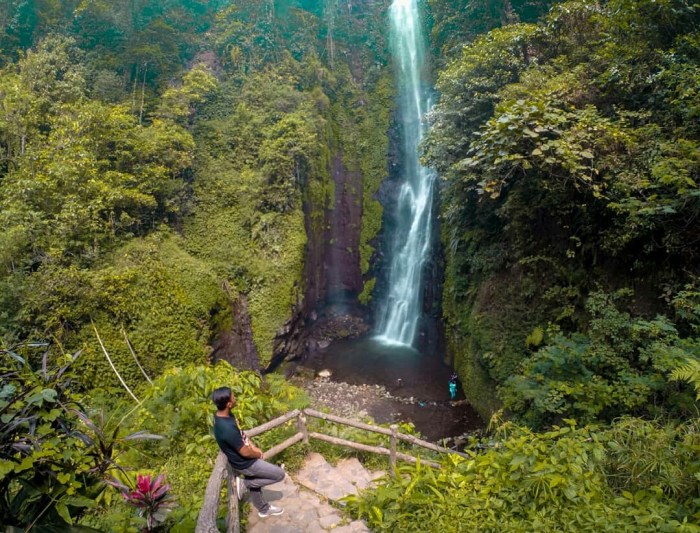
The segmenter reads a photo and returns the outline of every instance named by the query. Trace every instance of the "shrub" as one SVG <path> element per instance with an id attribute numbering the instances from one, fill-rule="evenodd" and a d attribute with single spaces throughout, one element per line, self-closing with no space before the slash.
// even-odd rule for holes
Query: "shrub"
<path id="1" fill-rule="evenodd" d="M 696 514 L 700 508 L 695 488 L 691 493 L 669 495 L 656 484 L 638 485 L 635 493 L 615 487 L 610 483 L 625 470 L 617 467 L 625 445 L 621 443 L 620 454 L 608 452 L 607 447 L 611 437 L 635 424 L 643 426 L 646 422 L 629 420 L 618 427 L 613 425 L 608 432 L 592 427 L 578 428 L 572 420 L 545 433 L 536 433 L 511 423 L 501 424 L 492 440 L 475 441 L 467 459 L 452 454 L 444 459 L 441 470 L 435 471 L 420 465 L 399 467 L 399 477 L 389 479 L 384 486 L 348 499 L 350 509 L 356 516 L 366 519 L 373 531 L 514 531 L 698 531 Z M 653 453 L 666 471 L 689 464 L 688 452 L 698 445 L 696 435 L 691 440 L 677 447 L 680 453 Z M 639 445 L 647 444 L 657 436 L 656 430 L 644 435 Z M 680 426 L 674 430 L 679 435 L 689 431 L 689 427 Z M 689 471 L 686 479 L 693 480 L 694 472 Z"/>
<path id="2" fill-rule="evenodd" d="M 0 375 L 4 378 L 0 392 L 0 411 L 3 426 L 0 432 L 0 520 L 3 524 L 23 527 L 34 526 L 66 528 L 82 515 L 86 509 L 93 506 L 105 487 L 104 478 L 117 467 L 118 448 L 126 448 L 131 440 L 155 437 L 144 432 L 124 436 L 119 424 L 110 426 L 102 416 L 94 422 L 83 411 L 84 397 L 75 391 L 79 388 L 72 366 L 79 354 L 53 356 L 47 347 L 35 363 L 36 354 L 32 354 L 32 348 L 46 348 L 45 344 L 24 344 L 21 356 L 18 349 L 1 349 Z"/>
<path id="3" fill-rule="evenodd" d="M 139 516 L 145 518 L 146 525 L 144 530 L 149 531 L 154 529 L 157 525 L 165 521 L 168 513 L 175 503 L 173 498 L 169 493 L 170 485 L 164 483 L 164 476 L 160 475 L 152 480 L 150 475 L 143 475 L 139 474 L 134 487 L 132 488 L 119 484 L 115 485 L 122 491 L 122 496 L 127 503 L 135 508 L 139 509 Z"/>
<path id="4" fill-rule="evenodd" d="M 681 339 L 675 327 L 667 318 L 660 316 L 652 320 L 634 318 L 616 308 L 615 299 L 620 296 L 596 292 L 588 299 L 587 310 L 592 315 L 588 335 L 555 333 L 546 345 L 522 365 L 520 373 L 508 379 L 500 391 L 505 407 L 535 426 L 556 422 L 563 417 L 572 417 L 586 423 L 600 419 L 610 420 L 623 414 L 654 413 L 654 399 L 665 400 L 667 409 L 682 409 L 684 394 L 669 384 L 668 373 L 691 356 L 693 347 Z M 687 398 L 686 404 L 692 407 L 692 398 Z"/>

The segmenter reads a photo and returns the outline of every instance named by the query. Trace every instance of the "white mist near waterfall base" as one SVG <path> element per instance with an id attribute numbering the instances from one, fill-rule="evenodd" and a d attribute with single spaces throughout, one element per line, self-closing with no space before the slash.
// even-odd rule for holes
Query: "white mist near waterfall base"
<path id="1" fill-rule="evenodd" d="M 397 84 L 399 88 L 399 109 L 404 138 L 403 183 L 398 197 L 396 234 L 393 238 L 388 295 L 380 309 L 377 340 L 391 344 L 413 345 L 421 313 L 422 301 L 422 285 L 421 281 L 424 264 L 430 253 L 433 196 L 435 173 L 431 170 L 421 166 L 419 161 L 418 148 L 424 134 L 423 117 L 429 106 L 428 97 L 421 80 L 421 75 L 425 53 L 421 22 L 416 0 L 394 0 L 390 8 L 391 30 L 391 40 L 397 67 Z"/>

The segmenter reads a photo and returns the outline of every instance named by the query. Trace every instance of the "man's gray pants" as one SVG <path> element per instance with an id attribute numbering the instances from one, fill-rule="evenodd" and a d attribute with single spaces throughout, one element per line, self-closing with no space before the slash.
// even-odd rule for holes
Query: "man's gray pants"
<path id="1" fill-rule="evenodd" d="M 250 501 L 259 512 L 266 512 L 270 505 L 262 498 L 261 488 L 263 487 L 283 480 L 285 476 L 284 470 L 280 467 L 257 458 L 254 463 L 248 468 L 236 471 L 245 476 L 244 482 L 246 487 L 250 492 Z"/>

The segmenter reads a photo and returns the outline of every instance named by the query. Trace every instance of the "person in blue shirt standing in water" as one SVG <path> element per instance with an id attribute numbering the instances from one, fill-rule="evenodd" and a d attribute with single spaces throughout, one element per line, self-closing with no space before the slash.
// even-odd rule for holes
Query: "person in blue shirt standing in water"
<path id="1" fill-rule="evenodd" d="M 456 396 L 457 388 L 457 377 L 456 373 L 453 373 L 450 378 L 449 385 L 449 389 L 451 400 L 455 400 Z"/>

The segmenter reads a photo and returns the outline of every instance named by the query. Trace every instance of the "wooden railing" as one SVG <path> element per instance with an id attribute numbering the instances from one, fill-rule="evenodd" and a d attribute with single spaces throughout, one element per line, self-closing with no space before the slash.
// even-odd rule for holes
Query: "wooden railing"
<path id="1" fill-rule="evenodd" d="M 454 453 L 466 457 L 467 455 L 434 444 L 411 435 L 399 433 L 397 425 L 391 425 L 389 429 L 372 425 L 309 409 L 291 411 L 266 423 L 246 431 L 248 437 L 254 437 L 296 419 L 297 433 L 263 453 L 266 460 L 299 442 L 309 443 L 310 438 L 366 452 L 388 456 L 390 472 L 395 472 L 396 460 L 401 460 L 415 464 L 419 461 L 423 464 L 440 469 L 440 464 L 433 461 L 421 459 L 397 451 L 397 441 L 402 441 L 440 453 Z M 234 482 L 236 474 L 230 466 L 225 455 L 221 451 L 217 458 L 206 488 L 204 502 L 199 514 L 195 533 L 218 533 L 217 520 L 222 483 L 227 479 L 228 491 L 228 507 L 226 533 L 239 533 L 239 519 L 238 496 Z M 389 448 L 368 445 L 316 432 L 309 432 L 307 426 L 307 416 L 384 435 L 389 437 Z"/>

